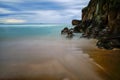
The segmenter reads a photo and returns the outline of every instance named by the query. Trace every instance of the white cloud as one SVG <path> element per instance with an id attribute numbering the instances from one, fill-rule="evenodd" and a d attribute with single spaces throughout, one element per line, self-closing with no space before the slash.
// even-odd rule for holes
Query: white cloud
<path id="1" fill-rule="evenodd" d="M 78 9 L 66 9 L 68 10 L 64 9 L 66 10 L 59 10 L 61 11 L 55 10 L 38 10 L 34 11 L 36 10 L 30 11 L 23 11 L 19 12 L 19 13 L 33 13 L 29 15 L 23 14 L 16 15 L 8 16 L 4 19 L 3 20 L 4 23 L 22 23 L 28 21 L 26 22 L 33 23 L 71 23 L 71 21 L 73 18 L 77 18 L 80 19 L 81 11 Z M 15 13 L 17 14 L 18 12 L 14 12 Z"/>
<path id="2" fill-rule="evenodd" d="M 0 0 L 0 2 L 8 2 L 17 3 L 25 1 L 23 0 Z"/>
<path id="3" fill-rule="evenodd" d="M 5 18 L 4 22 L 11 23 L 15 22 L 19 20 L 19 22 L 22 22 L 21 20 L 25 20 L 23 22 L 28 21 L 26 22 L 31 23 L 71 23 L 72 19 L 80 19 L 81 13 L 82 12 L 78 9 L 66 9 L 68 10 L 64 9 L 66 10 L 59 10 L 61 11 L 55 10 L 40 10 L 26 11 L 22 11 L 19 13 L 33 13 L 29 15 L 23 14 L 9 16 L 6 18 Z M 12 19 L 18 19 L 16 20 L 10 20 Z"/>
<path id="4" fill-rule="evenodd" d="M 27 21 L 24 20 L 11 18 L 12 19 L 0 19 L 0 23 L 25 23 Z"/>
<path id="5" fill-rule="evenodd" d="M 11 3 L 6 3 L 10 6 L 12 6 L 16 8 L 20 9 L 20 11 L 12 11 L 2 8 L 0 8 L 0 13 L 13 13 L 16 15 L 11 15 L 4 18 L 6 19 L 12 19 L 25 20 L 30 23 L 43 23 L 41 22 L 48 23 L 71 23 L 72 19 L 81 19 L 81 9 L 86 6 L 87 6 L 87 5 L 89 1 L 90 0 L 35 0 L 37 1 L 31 0 L 0 0 L 1 3 L 1 1 L 4 2 L 10 2 L 12 3 L 10 4 Z M 24 3 L 31 2 L 29 3 L 36 2 L 52 2 L 59 5 L 59 6 L 63 7 L 62 9 L 58 9 L 58 10 L 53 8 L 53 9 L 48 10 L 40 9 L 39 8 L 34 10 L 34 6 L 33 8 L 31 7 L 27 7 L 26 5 L 22 5 L 25 6 L 23 7 L 20 5 L 16 4 L 16 3 L 16 2 L 18 3 L 22 2 L 22 3 L 26 2 Z M 28 15 L 24 14 L 20 14 L 22 13 L 33 13 Z M 21 22 L 23 21 L 19 21 L 17 22 Z M 14 20 L 11 21 L 15 22 Z M 15 3 L 15 4 L 12 4 L 13 3 Z M 36 4 L 32 5 L 33 6 Z M 46 4 L 45 6 L 47 6 Z"/>
<path id="6" fill-rule="evenodd" d="M 3 14 L 12 13 L 13 11 L 8 10 L 4 8 L 0 8 L 0 14 Z"/>
<path id="7" fill-rule="evenodd" d="M 82 7 L 83 7 L 87 5 L 90 0 L 50 0 L 48 1 L 52 1 L 62 5 L 69 8 L 76 6 L 79 7 L 77 6 Z"/>
<path id="8" fill-rule="evenodd" d="M 21 15 L 17 16 L 13 16 L 16 18 L 16 17 L 20 19 L 20 18 L 24 19 L 28 19 L 26 20 L 30 22 L 31 23 L 35 23 L 33 22 L 40 23 L 48 23 L 46 22 L 51 23 L 71 23 L 71 21 L 73 18 L 77 18 L 80 19 L 80 15 L 81 11 L 76 9 L 77 10 L 72 9 L 74 10 L 69 9 L 67 10 L 59 10 L 61 11 L 53 10 L 42 10 L 30 11 L 26 11 L 23 13 L 27 12 L 25 13 L 32 13 L 35 15 L 25 15 L 19 16 Z"/>
<path id="9" fill-rule="evenodd" d="M 46 0 L 49 1 L 57 2 L 66 3 L 82 3 L 90 0 Z"/>

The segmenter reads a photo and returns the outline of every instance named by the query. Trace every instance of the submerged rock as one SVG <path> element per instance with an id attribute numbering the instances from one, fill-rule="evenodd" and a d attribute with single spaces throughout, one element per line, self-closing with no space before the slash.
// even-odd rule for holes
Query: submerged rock
<path id="1" fill-rule="evenodd" d="M 61 34 L 66 34 L 70 31 L 69 30 L 66 26 L 61 32 Z"/>
<path id="2" fill-rule="evenodd" d="M 63 35 L 66 35 L 66 38 L 71 38 L 69 39 L 73 38 L 73 34 L 74 30 L 73 28 L 69 29 L 66 27 L 61 31 L 62 36 Z"/>

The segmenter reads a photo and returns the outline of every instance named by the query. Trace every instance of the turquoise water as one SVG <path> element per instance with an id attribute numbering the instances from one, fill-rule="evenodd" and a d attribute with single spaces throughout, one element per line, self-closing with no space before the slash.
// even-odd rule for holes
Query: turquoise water
<path id="1" fill-rule="evenodd" d="M 60 35 L 60 31 L 65 27 L 70 27 L 70 25 L 58 24 L 40 24 L 42 25 L 38 24 L 36 25 L 32 25 L 26 24 L 28 25 L 24 24 L 26 25 L 0 25 L 0 40 L 10 39 L 19 38 L 27 37 L 25 38 L 30 37 L 46 37 L 48 36 L 51 37 L 49 36 L 56 37 Z"/>
<path id="2" fill-rule="evenodd" d="M 89 60 L 88 55 L 84 54 L 83 55 L 82 47 L 86 47 L 89 43 L 91 45 L 90 42 L 84 39 L 81 39 L 79 38 L 80 36 L 76 34 L 75 35 L 73 38 L 74 39 L 66 39 L 66 36 L 61 36 L 60 31 L 65 27 L 69 27 L 70 29 L 70 25 L 56 24 L 43 24 L 41 25 L 0 25 L 0 80 L 44 80 L 49 80 L 49 79 L 45 79 L 49 76 L 54 78 L 55 76 L 55 79 L 50 79 L 51 80 L 103 80 L 98 76 L 95 75 L 98 74 L 94 71 L 92 65 Z M 92 46 L 88 46 L 91 47 L 93 47 Z M 87 75 L 86 76 L 86 77 L 83 76 Z"/>

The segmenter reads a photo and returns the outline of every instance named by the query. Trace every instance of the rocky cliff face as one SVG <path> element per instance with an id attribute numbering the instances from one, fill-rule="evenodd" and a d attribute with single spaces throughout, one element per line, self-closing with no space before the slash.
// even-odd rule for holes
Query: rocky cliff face
<path id="1" fill-rule="evenodd" d="M 81 29 L 82 29 L 83 33 L 85 33 L 86 35 L 90 34 L 88 35 L 95 35 L 95 33 L 97 37 L 98 35 L 106 30 L 107 33 L 105 34 L 114 35 L 120 35 L 120 0 L 90 0 L 90 1 L 87 7 L 83 8 L 82 11 L 82 21 L 80 25 L 75 25 L 80 27 L 78 28 Z"/>

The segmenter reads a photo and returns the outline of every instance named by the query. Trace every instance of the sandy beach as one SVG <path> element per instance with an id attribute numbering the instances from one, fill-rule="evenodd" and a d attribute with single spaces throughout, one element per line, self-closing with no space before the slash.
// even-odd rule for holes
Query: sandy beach
<path id="1" fill-rule="evenodd" d="M 89 55 L 84 53 L 89 53 L 92 57 L 92 53 L 95 54 L 96 50 L 95 51 L 91 51 L 91 49 L 95 49 L 93 48 L 96 46 L 92 45 L 88 47 L 87 45 L 93 44 L 92 43 L 91 39 L 90 41 L 85 39 L 75 40 L 69 40 L 43 39 L 31 39 L 27 40 L 26 38 L 25 40 L 21 39 L 23 40 L 10 41 L 2 43 L 3 44 L 4 44 L 1 48 L 0 52 L 1 50 L 0 65 L 1 65 L 0 72 L 0 80 L 111 80 L 107 73 L 105 73 Z"/>
<path id="2" fill-rule="evenodd" d="M 119 59 L 120 55 L 120 50 L 118 49 L 111 50 L 107 50 L 95 48 L 90 48 L 88 49 L 87 50 L 85 49 L 84 48 L 84 52 L 88 54 L 89 56 L 90 54 L 90 56 L 96 63 L 100 65 L 100 67 L 103 67 L 101 68 L 107 75 L 108 73 L 108 75 L 111 79 L 112 80 L 120 80 L 120 75 L 119 77 L 120 71 L 120 63 L 119 65 L 120 61 L 120 57 Z"/>

